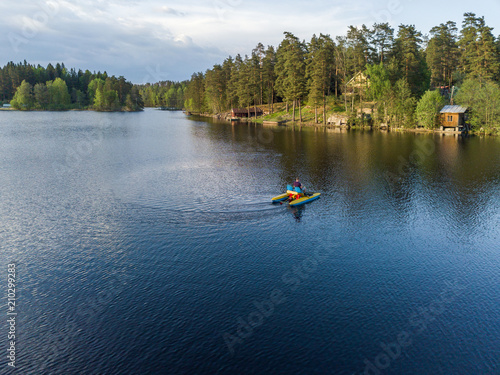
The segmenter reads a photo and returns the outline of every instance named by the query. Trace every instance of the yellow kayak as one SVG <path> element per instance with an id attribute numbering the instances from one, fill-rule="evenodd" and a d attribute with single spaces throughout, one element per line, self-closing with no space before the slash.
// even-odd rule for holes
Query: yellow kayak
<path id="1" fill-rule="evenodd" d="M 305 196 L 303 194 L 300 198 L 292 200 L 289 204 L 291 206 L 296 206 L 304 204 L 319 198 L 321 194 L 322 193 L 315 193 L 310 196 Z"/>

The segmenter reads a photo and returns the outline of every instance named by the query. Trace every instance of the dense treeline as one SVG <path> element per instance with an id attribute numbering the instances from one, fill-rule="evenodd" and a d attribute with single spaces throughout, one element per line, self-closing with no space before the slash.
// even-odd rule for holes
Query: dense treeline
<path id="1" fill-rule="evenodd" d="M 250 55 L 230 57 L 203 73 L 194 73 L 185 90 L 185 107 L 192 112 L 220 113 L 234 107 L 247 107 L 268 104 L 271 113 L 275 102 L 286 102 L 286 112 L 291 105 L 293 121 L 298 107 L 299 120 L 303 120 L 301 110 L 306 103 L 313 110 L 318 123 L 318 108 L 322 113 L 322 121 L 326 122 L 326 104 L 334 102 L 349 116 L 358 118 L 369 103 L 376 122 L 412 127 L 417 124 L 431 128 L 437 126 L 438 112 L 444 103 L 465 104 L 471 109 L 470 121 L 475 128 L 500 126 L 500 38 L 493 36 L 493 30 L 485 24 L 484 18 L 465 12 L 460 32 L 455 23 L 451 21 L 432 28 L 429 35 L 424 35 L 412 25 L 400 25 L 396 31 L 387 23 L 376 23 L 371 28 L 350 26 L 346 35 L 333 38 L 328 35 L 314 35 L 309 42 L 303 41 L 287 31 L 279 47 L 257 45 Z"/>
<path id="2" fill-rule="evenodd" d="M 90 108 L 97 110 L 129 110 L 133 111 L 142 109 L 144 105 L 139 89 L 122 77 L 108 76 L 106 72 L 92 73 L 88 70 L 84 71 L 72 69 L 68 70 L 64 65 L 57 63 L 55 67 L 51 64 L 46 67 L 32 65 L 25 62 L 17 64 L 10 62 L 0 70 L 0 102 L 9 103 L 15 108 L 23 110 L 37 109 L 44 110 L 59 110 L 75 108 L 79 109 Z"/>
<path id="3" fill-rule="evenodd" d="M 137 86 L 144 102 L 144 106 L 149 107 L 164 107 L 172 109 L 182 109 L 184 104 L 184 96 L 187 82 L 162 81 L 154 84 L 148 84 Z"/>

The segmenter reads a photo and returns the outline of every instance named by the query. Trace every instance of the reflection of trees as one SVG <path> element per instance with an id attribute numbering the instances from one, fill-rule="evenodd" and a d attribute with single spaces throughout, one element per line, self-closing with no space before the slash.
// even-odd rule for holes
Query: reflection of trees
<path id="1" fill-rule="evenodd" d="M 425 204 L 427 212 L 444 211 L 436 213 L 466 224 L 474 219 L 494 196 L 500 170 L 500 142 L 494 138 L 468 138 L 444 136 L 431 134 L 399 133 L 388 133 L 376 131 L 348 131 L 341 133 L 330 132 L 322 128 L 298 127 L 283 127 L 265 128 L 260 125 L 242 123 L 234 125 L 207 120 L 206 134 L 214 143 L 214 147 L 230 147 L 235 151 L 234 158 L 238 159 L 238 165 L 251 168 L 256 166 L 269 169 L 271 174 L 275 174 L 283 186 L 297 176 L 311 189 L 328 193 L 341 202 L 346 217 L 367 209 L 370 205 L 389 204 L 403 222 L 411 221 L 415 205 Z M 259 142 L 259 131 L 272 131 L 272 139 L 267 143 Z M 248 152 L 266 152 L 265 158 L 248 157 Z M 388 173 L 396 178 L 389 183 L 384 176 Z"/>

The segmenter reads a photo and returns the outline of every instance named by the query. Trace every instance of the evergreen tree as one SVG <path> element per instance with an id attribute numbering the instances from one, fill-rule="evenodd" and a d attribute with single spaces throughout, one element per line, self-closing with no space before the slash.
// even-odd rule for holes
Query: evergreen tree
<path id="1" fill-rule="evenodd" d="M 306 93 L 305 66 L 305 46 L 299 39 L 289 32 L 285 32 L 285 38 L 281 43 L 277 53 L 277 61 L 275 69 L 277 77 L 276 83 L 279 91 L 287 101 L 292 101 L 293 107 L 292 121 L 295 121 L 295 106 L 298 101 L 300 110 L 300 100 Z"/>
<path id="2" fill-rule="evenodd" d="M 426 60 L 431 73 L 431 84 L 435 87 L 445 85 L 452 86 L 453 82 L 453 75 L 458 66 L 459 53 L 457 41 L 457 28 L 455 22 L 448 22 L 445 24 L 441 24 L 431 29 L 430 33 L 431 35 L 426 51 Z"/>
<path id="3" fill-rule="evenodd" d="M 229 88 L 231 77 L 232 72 L 234 68 L 234 62 L 231 56 L 229 56 L 229 57 L 225 59 L 222 65 L 222 71 L 223 77 L 225 84 L 225 91 L 224 95 L 225 101 L 222 107 L 226 110 L 231 109 L 233 106 L 233 99 L 230 95 L 230 90 Z"/>
<path id="4" fill-rule="evenodd" d="M 189 111 L 197 113 L 202 113 L 206 110 L 205 99 L 205 85 L 203 73 L 202 72 L 193 74 L 189 83 L 186 90 L 188 99 L 186 101 L 185 106 Z"/>
<path id="5" fill-rule="evenodd" d="M 315 107 L 315 122 L 318 123 L 317 108 L 319 105 L 323 105 L 323 124 L 326 124 L 326 97 L 329 91 L 331 81 L 332 71 L 334 60 L 333 60 L 335 44 L 329 35 L 320 34 L 318 39 L 314 34 L 309 44 L 306 73 L 308 80 L 309 95 L 310 101 Z"/>
<path id="6" fill-rule="evenodd" d="M 252 70 L 253 72 L 252 60 L 246 55 L 241 65 L 238 76 L 237 89 L 237 94 L 240 102 L 243 106 L 247 107 L 248 111 L 247 116 L 250 117 L 250 106 L 254 97 L 254 88 L 252 84 Z"/>
<path id="7" fill-rule="evenodd" d="M 396 125 L 406 127 L 412 127 L 414 124 L 414 114 L 416 101 L 412 94 L 410 86 L 406 79 L 403 78 L 398 80 L 392 90 L 392 99 L 388 103 L 389 114 Z"/>
<path id="8" fill-rule="evenodd" d="M 276 74 L 275 73 L 276 57 L 276 53 L 273 46 L 268 46 L 264 56 L 262 66 L 263 78 L 263 82 L 266 94 L 267 99 L 267 103 L 270 104 L 271 111 L 269 112 L 273 113 L 273 109 L 275 89 Z"/>
<path id="9" fill-rule="evenodd" d="M 397 69 L 397 73 L 395 78 L 404 78 L 408 84 L 413 95 L 420 96 L 428 89 L 430 81 L 427 66 L 421 46 L 422 42 L 422 34 L 416 30 L 414 25 L 400 25 L 394 47 L 393 54 L 394 58 L 392 66 L 390 65 L 390 69 Z"/>
<path id="10" fill-rule="evenodd" d="M 462 25 L 461 36 L 459 42 L 461 56 L 460 60 L 462 72 L 466 74 L 471 78 L 476 78 L 480 80 L 486 80 L 495 79 L 499 77 L 500 62 L 498 49 L 491 28 L 485 25 L 484 17 L 478 17 L 473 13 L 465 13 Z"/>
<path id="11" fill-rule="evenodd" d="M 255 76 L 254 79 L 257 91 L 258 97 L 258 102 L 261 106 L 264 101 L 264 75 L 263 68 L 264 60 L 266 52 L 262 43 L 258 43 L 258 44 L 252 51 L 252 56 L 254 68 L 254 72 Z"/>
<path id="12" fill-rule="evenodd" d="M 365 66 L 373 62 L 375 52 L 369 42 L 374 38 L 372 32 L 363 24 L 360 29 L 354 26 L 349 26 L 347 34 L 346 41 L 348 52 L 347 58 L 349 59 L 348 65 L 351 69 L 348 73 L 348 75 L 352 76 L 364 70 Z"/>
<path id="13" fill-rule="evenodd" d="M 392 50 L 394 41 L 394 29 L 390 27 L 389 23 L 375 23 L 373 26 L 373 30 L 371 34 L 371 43 L 373 44 L 372 48 L 375 53 L 376 59 L 379 63 L 383 64 L 387 61 L 389 52 Z"/>
<path id="14" fill-rule="evenodd" d="M 238 95 L 239 80 L 241 69 L 242 69 L 243 61 L 239 53 L 235 58 L 233 63 L 231 64 L 231 68 L 229 81 L 227 91 L 227 97 L 231 108 L 237 108 L 241 105 Z"/>
<path id="15" fill-rule="evenodd" d="M 369 79 L 370 83 L 367 91 L 369 99 L 377 101 L 382 100 L 387 93 L 391 89 L 391 85 L 388 72 L 384 67 L 382 63 L 374 65 L 366 65 L 366 74 Z"/>
<path id="16" fill-rule="evenodd" d="M 225 75 L 221 65 L 216 64 L 212 70 L 207 70 L 205 74 L 205 90 L 206 100 L 210 110 L 213 113 L 221 113 L 225 109 L 226 99 L 226 92 L 227 84 Z"/>

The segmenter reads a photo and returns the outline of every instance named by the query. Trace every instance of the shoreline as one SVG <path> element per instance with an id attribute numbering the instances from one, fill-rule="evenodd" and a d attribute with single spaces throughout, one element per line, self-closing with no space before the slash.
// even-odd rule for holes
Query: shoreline
<path id="1" fill-rule="evenodd" d="M 131 111 L 133 110 L 115 110 L 117 111 L 109 110 L 97 110 L 85 108 L 80 109 L 76 108 L 65 109 L 57 110 L 47 110 L 39 109 L 21 110 L 13 108 L 0 108 L 0 111 L 6 111 L 27 112 L 63 112 L 74 111 L 78 112 L 82 111 L 101 112 L 110 112 L 108 113 L 115 112 L 119 113 L 134 112 L 141 112 L 145 109 Z"/>
<path id="2" fill-rule="evenodd" d="M 293 126 L 291 127 L 300 126 L 327 129 L 336 129 L 340 131 L 355 130 L 373 130 L 385 132 L 401 132 L 414 133 L 433 134 L 452 135 L 499 136 L 500 134 L 492 132 L 488 133 L 484 131 L 474 131 L 463 132 L 449 131 L 437 129 L 414 128 L 392 127 L 382 127 L 375 125 L 355 125 L 351 126 L 345 125 L 325 125 L 308 121 L 299 122 L 299 121 L 284 120 L 278 121 L 272 120 L 268 120 L 261 118 L 253 119 L 255 118 L 240 120 L 241 119 L 235 120 L 228 119 L 222 114 L 214 114 L 216 115 L 206 114 L 192 113 L 186 116 L 199 116 L 229 123 L 231 124 L 235 122 L 258 124 L 266 126 L 277 126 L 282 127 Z M 269 122 L 266 124 L 263 122 Z"/>

